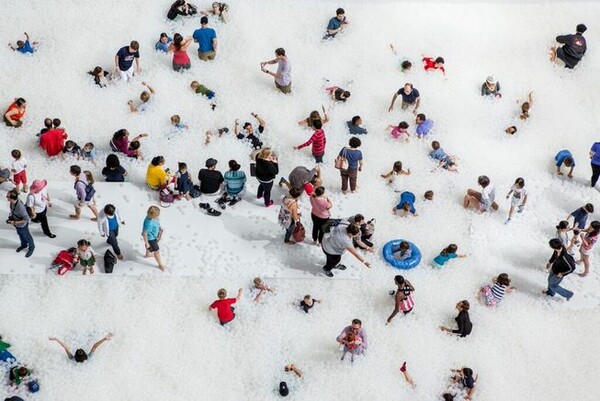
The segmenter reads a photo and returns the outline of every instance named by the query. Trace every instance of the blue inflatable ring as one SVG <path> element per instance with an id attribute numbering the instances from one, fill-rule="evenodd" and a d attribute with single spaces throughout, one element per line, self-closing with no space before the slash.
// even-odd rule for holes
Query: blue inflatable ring
<path id="1" fill-rule="evenodd" d="M 411 242 L 407 241 L 411 250 L 411 257 L 403 260 L 399 260 L 393 257 L 393 253 L 394 249 L 398 249 L 401 242 L 406 241 L 402 239 L 396 239 L 398 240 L 393 240 L 386 243 L 383 248 L 383 258 L 391 265 L 395 268 L 404 270 L 408 270 L 417 267 L 421 260 L 421 253 L 418 247 Z"/>

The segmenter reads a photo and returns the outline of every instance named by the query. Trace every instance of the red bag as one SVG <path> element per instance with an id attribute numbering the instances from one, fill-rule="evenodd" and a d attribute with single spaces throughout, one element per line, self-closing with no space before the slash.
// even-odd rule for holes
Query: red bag
<path id="1" fill-rule="evenodd" d="M 298 221 L 295 226 L 294 230 L 292 234 L 294 241 L 299 242 L 303 242 L 305 238 L 305 229 L 303 225 L 300 221 Z"/>

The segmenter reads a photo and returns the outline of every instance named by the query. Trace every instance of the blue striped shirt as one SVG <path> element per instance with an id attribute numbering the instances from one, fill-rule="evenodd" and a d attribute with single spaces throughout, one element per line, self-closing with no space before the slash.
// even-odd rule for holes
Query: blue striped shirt
<path id="1" fill-rule="evenodd" d="M 230 195 L 236 195 L 240 193 L 244 188 L 246 180 L 246 174 L 242 171 L 234 171 L 230 170 L 225 173 L 224 176 L 226 187 L 226 192 Z"/>

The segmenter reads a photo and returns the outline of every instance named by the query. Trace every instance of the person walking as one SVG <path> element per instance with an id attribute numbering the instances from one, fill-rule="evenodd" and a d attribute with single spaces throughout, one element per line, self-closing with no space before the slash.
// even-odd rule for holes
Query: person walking
<path id="1" fill-rule="evenodd" d="M 30 191 L 27 197 L 26 204 L 32 222 L 39 223 L 41 224 L 42 230 L 45 235 L 50 238 L 54 238 L 57 236 L 50 231 L 47 216 L 47 211 L 51 204 L 51 200 L 46 188 L 47 184 L 47 180 L 34 180 L 30 188 Z"/>
<path id="2" fill-rule="evenodd" d="M 35 249 L 34 241 L 29 231 L 29 225 L 30 219 L 25 206 L 19 198 L 19 193 L 14 189 L 8 192 L 6 197 L 10 205 L 10 213 L 6 222 L 10 225 L 14 226 L 20 239 L 20 245 L 16 250 L 16 252 L 20 252 L 28 247 L 25 257 L 29 258 L 33 253 Z"/>
<path id="3" fill-rule="evenodd" d="M 264 203 L 266 207 L 273 205 L 273 201 L 271 199 L 271 192 L 275 178 L 279 171 L 278 162 L 277 158 L 270 148 L 262 148 L 256 156 L 256 177 L 259 183 L 257 194 L 257 199 L 264 198 Z"/>
<path id="4" fill-rule="evenodd" d="M 401 275 L 395 275 L 394 281 L 397 286 L 397 290 L 390 293 L 395 296 L 395 307 L 393 311 L 387 320 L 386 324 L 390 324 L 393 318 L 401 311 L 405 315 L 411 312 L 415 304 L 413 299 L 412 294 L 415 290 L 411 283 L 407 280 Z"/>
<path id="5" fill-rule="evenodd" d="M 198 56 L 200 60 L 206 61 L 215 59 L 218 43 L 216 33 L 214 29 L 208 27 L 208 17 L 204 16 L 200 19 L 201 24 L 201 28 L 195 30 L 193 34 L 193 41 L 199 44 L 198 52 Z"/>
<path id="6" fill-rule="evenodd" d="M 285 49 L 279 48 L 275 50 L 276 58 L 271 60 L 260 63 L 261 71 L 274 77 L 274 81 L 275 85 L 282 93 L 286 94 L 290 93 L 292 89 L 291 78 L 291 65 L 286 54 Z M 268 64 L 279 64 L 276 73 L 269 71 L 264 67 Z"/>
<path id="7" fill-rule="evenodd" d="M 560 286 L 563 278 L 575 271 L 576 265 L 575 259 L 569 254 L 569 250 L 573 246 L 573 242 L 567 246 L 563 245 L 561 240 L 557 238 L 549 240 L 549 245 L 553 250 L 552 256 L 546 266 L 549 270 L 547 290 L 542 292 L 552 298 L 557 293 L 569 301 L 575 293 Z"/>
<path id="8" fill-rule="evenodd" d="M 362 321 L 356 318 L 352 320 L 351 325 L 345 327 L 337 337 L 336 341 L 344 346 L 349 333 L 352 333 L 361 339 L 359 348 L 360 354 L 364 354 L 364 352 L 368 347 L 368 339 L 366 331 L 362 327 Z"/>
<path id="9" fill-rule="evenodd" d="M 591 181 L 591 187 L 595 187 L 598 180 L 600 176 L 600 142 L 595 142 L 592 146 L 590 150 L 589 154 L 591 161 L 592 174 Z"/>
<path id="10" fill-rule="evenodd" d="M 370 263 L 356 250 L 353 244 L 353 238 L 360 234 L 360 227 L 354 224 L 339 224 L 332 229 L 330 234 L 323 238 L 322 249 L 326 257 L 326 263 L 323 267 L 326 277 L 333 277 L 332 269 L 344 270 L 348 267 L 340 263 L 343 254 L 347 251 L 351 254 L 367 267 L 371 267 Z"/>

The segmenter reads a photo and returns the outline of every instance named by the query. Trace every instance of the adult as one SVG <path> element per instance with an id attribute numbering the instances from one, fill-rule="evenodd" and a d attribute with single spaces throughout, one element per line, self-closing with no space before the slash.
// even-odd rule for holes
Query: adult
<path id="1" fill-rule="evenodd" d="M 17 98 L 11 103 L 5 112 L 3 116 L 4 121 L 7 127 L 16 127 L 22 127 L 22 120 L 26 113 L 27 103 L 24 98 Z"/>
<path id="2" fill-rule="evenodd" d="M 168 47 L 168 52 L 173 52 L 172 68 L 176 71 L 180 71 L 183 69 L 189 69 L 191 66 L 191 61 L 187 53 L 187 49 L 192 42 L 193 38 L 192 37 L 188 37 L 184 39 L 182 35 L 178 33 L 175 33 L 173 41 Z"/>
<path id="3" fill-rule="evenodd" d="M 171 5 L 166 17 L 170 20 L 175 20 L 179 15 L 184 16 L 191 16 L 197 14 L 197 8 L 195 5 L 187 3 L 187 0 L 177 0 Z"/>
<path id="4" fill-rule="evenodd" d="M 224 203 L 229 201 L 229 206 L 232 206 L 241 200 L 241 196 L 244 190 L 246 180 L 246 176 L 244 172 L 240 171 L 241 165 L 235 160 L 229 160 L 228 164 L 229 170 L 224 174 L 225 186 L 225 192 L 218 202 L 221 207 L 224 208 Z"/>
<path id="5" fill-rule="evenodd" d="M 361 117 L 357 115 L 353 117 L 350 121 L 347 121 L 347 126 L 350 133 L 350 134 L 355 135 L 363 135 L 368 133 L 366 129 L 362 127 L 361 128 L 362 121 Z"/>
<path id="6" fill-rule="evenodd" d="M 148 187 L 154 190 L 158 190 L 168 185 L 171 180 L 171 176 L 169 175 L 168 170 L 164 168 L 165 160 L 163 156 L 155 156 L 151 161 L 147 169 L 146 178 L 146 183 Z"/>
<path id="7" fill-rule="evenodd" d="M 547 290 L 543 291 L 543 293 L 551 297 L 558 293 L 569 301 L 575 293 L 560 286 L 563 278 L 575 271 L 576 265 L 575 259 L 571 256 L 569 252 L 573 244 L 569 244 L 568 246 L 563 245 L 561 240 L 557 238 L 549 240 L 549 246 L 553 249 L 553 253 L 545 268 L 549 269 Z"/>
<path id="8" fill-rule="evenodd" d="M 210 158 L 206 160 L 205 165 L 206 168 L 201 169 L 198 175 L 198 179 L 200 183 L 200 193 L 210 195 L 216 193 L 220 190 L 222 185 L 224 182 L 224 178 L 221 172 L 216 170 L 216 167 L 218 162 L 215 158 Z"/>
<path id="9" fill-rule="evenodd" d="M 266 126 L 265 120 L 260 117 L 257 113 L 250 113 L 257 121 L 259 125 L 255 128 L 250 122 L 245 122 L 243 126 L 243 133 L 241 132 L 240 127 L 239 120 L 236 119 L 235 123 L 234 132 L 238 139 L 247 141 L 251 145 L 254 150 L 258 150 L 262 148 L 263 144 L 259 135 L 263 133 Z"/>
<path id="10" fill-rule="evenodd" d="M 598 240 L 598 237 L 600 233 L 600 221 L 593 221 L 588 229 L 580 236 L 581 242 L 580 251 L 581 261 L 584 265 L 584 272 L 579 274 L 579 276 L 584 277 L 588 275 L 590 267 L 590 255 L 595 244 Z"/>
<path id="11" fill-rule="evenodd" d="M 127 81 L 133 79 L 134 73 L 139 75 L 141 71 L 139 49 L 139 43 L 135 40 L 130 42 L 129 46 L 125 46 L 119 49 L 115 56 L 115 67 L 117 72 L 122 80 Z M 132 67 L 135 59 L 135 69 Z"/>
<path id="12" fill-rule="evenodd" d="M 583 33 L 588 29 L 584 24 L 578 24 L 576 28 L 576 34 L 560 35 L 556 37 L 556 42 L 563 44 L 562 47 L 553 46 L 551 49 L 551 54 L 550 58 L 551 62 L 556 62 L 557 58 L 563 61 L 565 65 L 565 68 L 574 68 L 583 57 L 587 49 L 586 39 L 583 37 Z"/>
<path id="13" fill-rule="evenodd" d="M 213 15 L 218 17 L 222 23 L 227 23 L 229 7 L 228 4 L 220 2 L 213 2 L 211 8 L 200 12 L 204 15 Z"/>
<path id="14" fill-rule="evenodd" d="M 299 212 L 298 199 L 301 195 L 302 191 L 296 188 L 291 188 L 288 194 L 284 196 L 279 217 L 280 223 L 286 231 L 284 238 L 284 243 L 291 245 L 297 242 L 291 240 L 292 235 L 296 226 L 300 221 L 301 213 Z"/>
<path id="15" fill-rule="evenodd" d="M 80 166 L 76 165 L 72 165 L 70 168 L 70 173 L 75 182 L 74 187 L 77 199 L 74 204 L 75 214 L 69 215 L 69 219 L 76 220 L 80 219 L 81 209 L 83 206 L 87 206 L 92 212 L 94 216 L 90 219 L 93 221 L 97 221 L 98 215 L 98 211 L 96 207 L 95 196 L 94 198 L 95 191 L 93 188 L 93 178 L 91 172 L 87 171 L 82 172 Z"/>
<path id="16" fill-rule="evenodd" d="M 20 239 L 20 245 L 16 250 L 16 252 L 20 252 L 25 249 L 28 249 L 25 257 L 29 258 L 33 253 L 35 249 L 34 241 L 29 231 L 29 226 L 30 218 L 24 204 L 19 198 L 19 193 L 14 189 L 7 193 L 6 197 L 10 205 L 10 213 L 6 222 L 10 225 L 14 226 Z"/>
<path id="17" fill-rule="evenodd" d="M 106 166 L 102 170 L 102 175 L 106 177 L 106 182 L 124 182 L 125 178 L 128 174 L 124 167 L 121 166 L 120 161 L 117 155 L 112 153 L 107 156 L 106 161 Z"/>
<path id="18" fill-rule="evenodd" d="M 295 188 L 300 190 L 304 190 L 309 194 L 314 187 L 322 185 L 321 173 L 321 169 L 318 165 L 311 169 L 303 166 L 296 166 L 290 173 L 288 177 L 289 182 L 282 177 L 278 185 L 286 184 L 290 188 Z"/>
<path id="19" fill-rule="evenodd" d="M 323 238 L 322 245 L 322 249 L 326 257 L 326 263 L 323 267 L 326 277 L 333 277 L 332 269 L 346 270 L 346 266 L 340 263 L 343 254 L 347 251 L 350 253 L 362 263 L 369 268 L 371 267 L 370 263 L 365 258 L 360 255 L 353 245 L 353 238 L 360 234 L 360 228 L 354 224 L 344 225 L 346 224 L 339 224 L 332 229 L 330 235 Z"/>
<path id="20" fill-rule="evenodd" d="M 417 114 L 417 111 L 420 105 L 420 94 L 418 90 L 410 83 L 406 83 L 403 88 L 400 88 L 394 95 L 392 99 L 391 104 L 389 107 L 388 112 L 392 112 L 394 104 L 398 96 L 402 96 L 402 102 L 401 106 L 402 110 L 407 110 L 410 106 L 414 106 L 413 111 L 414 114 Z"/>
<path id="21" fill-rule="evenodd" d="M 341 344 L 345 344 L 348 333 L 352 332 L 356 336 L 361 337 L 361 343 L 359 346 L 360 350 L 359 354 L 364 354 L 364 351 L 368 349 L 368 339 L 366 331 L 362 327 L 362 321 L 356 318 L 352 320 L 351 325 L 345 327 L 339 335 L 337 336 L 336 341 Z"/>
<path id="22" fill-rule="evenodd" d="M 109 332 L 107 335 L 95 343 L 92 347 L 89 353 L 87 353 L 81 348 L 76 349 L 75 353 L 73 354 L 65 343 L 65 342 L 55 337 L 50 337 L 49 340 L 56 342 L 63 348 L 67 355 L 69 359 L 74 361 L 77 363 L 82 363 L 91 358 L 99 347 L 104 343 L 111 340 L 113 338 L 113 334 Z"/>
<path id="23" fill-rule="evenodd" d="M 358 149 L 361 145 L 360 139 L 356 137 L 350 138 L 348 147 L 344 147 L 337 156 L 345 159 L 347 164 L 346 168 L 340 168 L 340 174 L 342 183 L 341 184 L 342 193 L 347 195 L 348 189 L 348 184 L 352 193 L 355 193 L 357 188 L 357 172 L 362 171 L 363 163 L 363 157 L 362 152 Z"/>
<path id="24" fill-rule="evenodd" d="M 477 210 L 481 213 L 488 212 L 491 208 L 494 212 L 499 208 L 495 200 L 495 187 L 490 183 L 490 179 L 484 175 L 478 177 L 478 183 L 482 188 L 481 192 L 472 189 L 468 189 L 463 201 L 463 205 L 465 209 L 471 208 Z"/>
<path id="25" fill-rule="evenodd" d="M 148 136 L 148 134 L 143 133 L 136 136 L 130 142 L 129 138 L 129 134 L 128 130 L 124 129 L 120 129 L 114 133 L 112 138 L 109 144 L 111 149 L 115 152 L 119 152 L 123 153 L 129 157 L 143 159 L 142 154 L 139 149 L 139 146 L 137 149 L 133 149 L 135 146 L 132 147 L 131 144 L 135 142 L 139 142 L 139 140 Z"/>
<path id="26" fill-rule="evenodd" d="M 57 236 L 50 231 L 47 216 L 47 211 L 51 204 L 51 200 L 46 188 L 47 186 L 47 180 L 44 179 L 40 180 L 34 180 L 30 188 L 29 194 L 27 195 L 26 204 L 32 222 L 39 223 L 41 224 L 42 230 L 45 235 L 50 238 L 54 238 Z"/>
<path id="27" fill-rule="evenodd" d="M 277 158 L 270 148 L 264 148 L 258 152 L 255 159 L 256 163 L 256 177 L 259 183 L 257 194 L 257 198 L 259 199 L 263 198 L 266 207 L 270 207 L 274 203 L 271 199 L 271 192 L 274 180 L 279 171 L 278 162 Z"/>
<path id="28" fill-rule="evenodd" d="M 576 164 L 574 159 L 570 151 L 566 149 L 562 149 L 555 156 L 556 171 L 558 175 L 563 175 L 561 168 L 563 164 L 570 169 L 568 173 L 568 178 L 572 178 L 574 169 Z M 594 156 L 590 150 L 590 156 L 592 159 L 592 169 L 594 172 Z M 597 173 L 600 175 L 600 166 Z M 600 153 L 599 156 L 598 163 L 600 163 Z M 593 150 L 596 143 L 592 146 Z M 591 185 L 594 186 L 595 182 Z"/>
<path id="29" fill-rule="evenodd" d="M 324 235 L 323 227 L 330 218 L 330 210 L 333 205 L 331 199 L 325 195 L 325 187 L 319 186 L 314 189 L 314 193 L 310 196 L 311 212 L 311 218 L 313 225 L 312 234 L 312 238 L 316 246 L 322 243 Z"/>
<path id="30" fill-rule="evenodd" d="M 328 121 L 329 123 L 329 118 L 326 111 L 324 107 L 322 105 L 323 116 L 322 118 L 318 110 L 315 110 L 311 112 L 308 118 L 298 121 L 298 125 L 302 126 L 306 126 L 311 129 L 315 129 L 314 124 L 315 121 L 320 121 L 322 126 L 324 126 Z"/>
<path id="31" fill-rule="evenodd" d="M 195 30 L 193 34 L 193 41 L 199 44 L 198 52 L 198 56 L 201 60 L 205 61 L 212 60 L 216 57 L 216 52 L 218 44 L 216 33 L 214 29 L 208 27 L 208 19 L 205 15 L 201 19 L 201 28 Z"/>
<path id="32" fill-rule="evenodd" d="M 591 187 L 595 187 L 596 184 L 600 176 L 600 142 L 595 142 L 592 146 L 590 150 L 589 154 L 591 161 L 592 174 L 591 181 Z"/>
<path id="33" fill-rule="evenodd" d="M 44 149 L 49 157 L 56 156 L 63 153 L 62 152 L 64 148 L 65 140 L 69 137 L 63 128 L 53 128 L 40 135 L 39 146 Z"/>
<path id="34" fill-rule="evenodd" d="M 395 275 L 394 281 L 397 286 L 397 290 L 393 292 L 395 299 L 395 307 L 393 311 L 387 320 L 386 324 L 390 324 L 393 318 L 401 311 L 405 315 L 411 312 L 414 306 L 414 302 L 412 294 L 415 290 L 411 283 L 402 276 L 400 275 Z"/>
<path id="35" fill-rule="evenodd" d="M 345 14 L 345 10 L 342 8 L 338 8 L 336 11 L 336 16 L 330 19 L 327 28 L 327 32 L 323 39 L 334 38 L 339 32 L 344 30 L 348 23 Z"/>
<path id="36" fill-rule="evenodd" d="M 445 326 L 440 326 L 441 331 L 457 334 L 461 337 L 465 337 L 471 334 L 473 325 L 470 320 L 469 313 L 470 305 L 467 300 L 462 300 L 456 304 L 456 308 L 459 312 L 457 317 L 454 319 L 457 323 L 458 327 L 457 329 L 452 329 Z"/>
<path id="37" fill-rule="evenodd" d="M 490 96 L 497 97 L 497 98 L 501 97 L 500 88 L 500 84 L 498 80 L 497 82 L 493 76 L 489 76 L 485 79 L 487 80 L 482 84 L 481 89 L 481 96 Z"/>
<path id="38" fill-rule="evenodd" d="M 261 71 L 273 77 L 276 88 L 280 90 L 282 93 L 286 94 L 290 93 L 292 89 L 291 76 L 291 65 L 284 49 L 278 47 L 275 51 L 275 59 L 265 61 L 260 63 Z M 279 64 L 276 73 L 269 71 L 264 67 L 268 64 Z"/>

